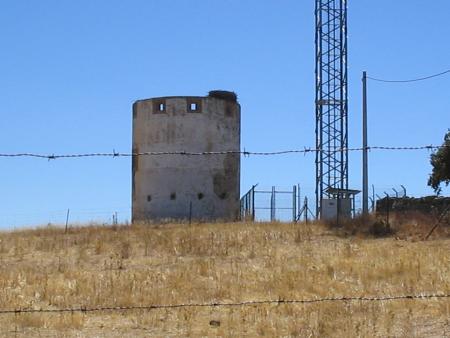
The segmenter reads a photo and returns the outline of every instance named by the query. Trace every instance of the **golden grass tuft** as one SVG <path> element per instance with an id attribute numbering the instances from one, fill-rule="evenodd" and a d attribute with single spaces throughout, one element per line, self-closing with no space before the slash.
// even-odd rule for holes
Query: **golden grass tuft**
<path id="1" fill-rule="evenodd" d="M 346 296 L 350 297 L 396 295 L 450 292 L 450 239 L 444 238 L 427 241 L 410 241 L 391 238 L 365 238 L 361 235 L 347 237 L 321 224 L 234 223 L 230 224 L 170 224 L 163 226 L 142 225 L 110 227 L 92 226 L 71 229 L 67 234 L 60 228 L 46 228 L 0 233 L 0 309 L 52 309 L 78 307 L 133 306 L 163 304 L 230 302 L 274 299 L 309 299 Z M 444 336 L 449 333 L 450 303 L 448 299 L 380 302 L 328 302 L 313 304 L 288 304 L 235 307 L 162 309 L 110 312 L 47 314 L 43 313 L 0 315 L 0 336 L 102 336 L 119 337 L 130 335 L 138 337 L 157 336 L 164 337 L 187 336 L 283 336 L 287 337 L 372 336 Z"/>

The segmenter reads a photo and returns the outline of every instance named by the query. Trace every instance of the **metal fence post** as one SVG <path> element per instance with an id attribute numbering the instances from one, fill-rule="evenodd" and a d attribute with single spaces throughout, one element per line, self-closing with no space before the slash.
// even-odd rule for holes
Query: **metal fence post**
<path id="1" fill-rule="evenodd" d="M 403 197 L 406 198 L 407 196 L 407 190 L 406 189 L 402 184 L 401 187 L 403 190 Z"/>
<path id="2" fill-rule="evenodd" d="M 386 226 L 387 226 L 389 230 L 390 228 L 389 220 L 390 204 L 390 198 L 389 194 L 385 193 L 385 194 L 387 198 L 386 216 Z"/>
<path id="3" fill-rule="evenodd" d="M 70 209 L 68 209 L 67 212 L 66 218 L 65 229 L 65 233 L 69 232 L 68 231 L 68 225 L 69 219 Z"/>
<path id="4" fill-rule="evenodd" d="M 297 195 L 297 187 L 295 184 L 293 187 L 293 199 L 292 203 L 293 207 L 292 219 L 295 224 L 297 220 L 297 199 L 296 201 Z"/>
<path id="5" fill-rule="evenodd" d="M 304 205 L 305 217 L 305 223 L 308 224 L 308 208 L 309 210 L 308 203 L 308 199 L 309 198 L 305 197 Z"/>
<path id="6" fill-rule="evenodd" d="M 276 197 L 275 195 L 276 193 L 275 186 L 272 187 L 271 196 L 271 205 L 270 209 L 271 213 L 271 222 L 274 222 L 275 220 L 276 215 L 275 212 L 276 203 L 275 202 Z"/>
<path id="7" fill-rule="evenodd" d="M 251 218 L 254 223 L 255 220 L 255 191 L 256 185 L 253 185 L 251 192 Z"/>

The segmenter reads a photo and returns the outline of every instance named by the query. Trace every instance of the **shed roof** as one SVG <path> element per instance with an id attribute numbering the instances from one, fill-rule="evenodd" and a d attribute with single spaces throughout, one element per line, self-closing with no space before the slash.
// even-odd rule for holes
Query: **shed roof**
<path id="1" fill-rule="evenodd" d="M 361 192 L 360 190 L 348 189 L 332 188 L 328 188 L 327 190 L 326 188 L 326 192 L 330 194 L 339 194 L 356 195 L 360 193 Z"/>

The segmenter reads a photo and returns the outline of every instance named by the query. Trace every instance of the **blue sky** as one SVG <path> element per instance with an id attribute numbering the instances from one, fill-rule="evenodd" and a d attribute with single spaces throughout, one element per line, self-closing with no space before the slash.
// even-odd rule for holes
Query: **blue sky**
<path id="1" fill-rule="evenodd" d="M 0 138 L 2 153 L 29 152 L 49 153 L 126 152 L 131 151 L 131 104 L 138 99 L 169 95 L 203 95 L 213 88 L 237 91 L 242 108 L 242 148 L 256 152 L 314 147 L 314 1 L 274 0 L 210 0 L 92 1 L 44 0 L 38 1 L 4 0 L 0 12 L 0 108 L 2 119 Z M 400 79 L 428 75 L 450 68 L 449 22 L 450 2 L 446 0 L 425 1 L 413 0 L 359 0 L 349 2 L 350 146 L 361 146 L 361 72 L 366 69 L 372 77 Z M 64 160 L 1 159 L 0 228 L 64 221 L 66 209 L 70 207 L 73 221 L 109 221 L 113 212 L 118 212 L 120 222 L 128 218 L 131 204 L 131 164 L 129 158 Z M 440 144 L 450 124 L 449 76 L 425 82 L 405 85 L 369 83 L 369 145 L 417 145 Z M 370 183 L 375 185 L 378 193 L 405 185 L 410 195 L 419 196 L 433 193 L 426 183 L 430 168 L 428 151 L 394 152 L 373 151 L 370 155 Z M 304 193 L 314 199 L 314 155 L 289 155 L 280 157 L 242 158 L 242 193 L 255 182 L 266 188 L 275 185 L 286 189 L 299 182 Z M 360 153 L 352 153 L 350 159 L 350 187 L 361 188 Z"/>

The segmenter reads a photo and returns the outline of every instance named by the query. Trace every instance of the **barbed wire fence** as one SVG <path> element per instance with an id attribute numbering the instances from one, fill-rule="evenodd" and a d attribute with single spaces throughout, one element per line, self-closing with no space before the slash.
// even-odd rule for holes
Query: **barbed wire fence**
<path id="1" fill-rule="evenodd" d="M 348 148 L 322 149 L 305 147 L 302 149 L 296 149 L 268 152 L 242 151 L 221 151 L 199 152 L 177 151 L 151 152 L 123 153 L 114 151 L 113 152 L 99 153 L 59 154 L 48 154 L 30 153 L 26 152 L 22 153 L 0 153 L 0 158 L 15 158 L 19 157 L 38 158 L 50 160 L 74 158 L 103 157 L 110 157 L 114 158 L 119 157 L 150 156 L 178 155 L 191 156 L 224 155 L 233 154 L 247 156 L 272 156 L 294 154 L 306 154 L 311 153 L 326 152 L 330 153 L 335 152 L 350 152 L 367 150 L 406 151 L 411 151 L 424 150 L 435 151 L 444 148 L 448 148 L 449 146 L 444 144 L 439 146 L 432 145 L 416 146 L 376 146 Z"/>
<path id="2" fill-rule="evenodd" d="M 311 304 L 317 303 L 336 302 L 381 302 L 405 300 L 437 300 L 450 298 L 450 294 L 441 293 L 443 294 L 429 294 L 407 295 L 392 296 L 372 297 L 335 297 L 308 299 L 296 299 L 260 300 L 237 302 L 190 303 L 155 305 L 123 306 L 78 307 L 54 309 L 6 309 L 0 310 L 0 315 L 34 313 L 50 314 L 55 313 L 73 313 L 78 312 L 83 313 L 106 312 L 140 310 L 171 309 L 189 308 L 234 307 L 256 306 L 267 305 Z"/>
<path id="3" fill-rule="evenodd" d="M 61 159 L 105 158 L 131 158 L 136 157 L 165 156 L 216 156 L 233 154 L 242 156 L 245 158 L 252 157 L 294 155 L 303 155 L 314 154 L 322 151 L 330 153 L 347 151 L 350 152 L 359 152 L 367 149 L 370 151 L 427 151 L 431 152 L 450 147 L 445 144 L 436 146 L 431 144 L 430 145 L 412 146 L 370 146 L 366 148 L 360 147 L 325 149 L 319 149 L 308 147 L 304 147 L 297 149 L 292 149 L 276 151 L 248 151 L 244 149 L 243 151 L 223 151 L 191 152 L 182 150 L 176 151 L 148 152 L 140 152 L 132 153 L 118 152 L 114 150 L 111 152 L 103 152 L 60 154 L 49 154 L 29 152 L 7 153 L 0 153 L 0 159 L 26 158 L 35 159 L 44 159 L 49 161 Z M 127 210 L 121 207 L 120 211 L 115 208 L 109 208 L 100 212 L 91 212 L 92 221 L 108 224 L 110 222 L 110 218 L 117 219 L 117 211 L 128 217 L 131 211 L 131 206 L 127 206 Z M 51 217 L 43 214 L 42 219 L 39 223 L 53 224 L 64 222 L 66 210 L 58 210 L 58 217 Z M 78 215 L 80 220 L 84 221 L 86 217 L 80 217 L 85 212 L 82 210 L 70 210 L 70 217 L 71 221 L 76 221 L 75 215 Z M 24 218 L 16 215 L 0 215 L 10 223 L 17 224 L 22 224 L 16 220 Z M 32 217 L 26 215 L 28 219 Z"/>

